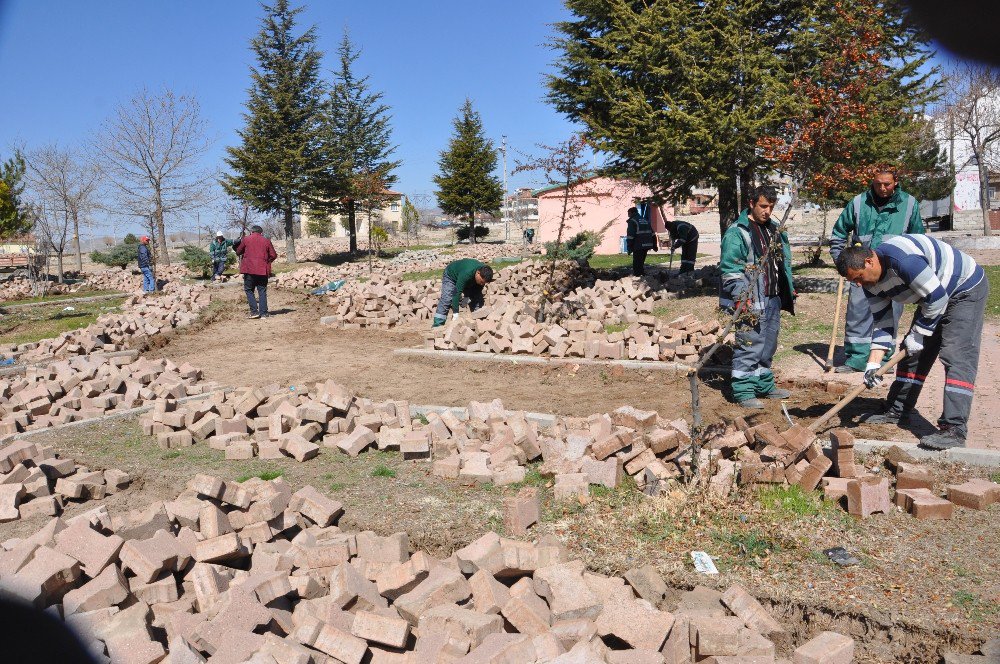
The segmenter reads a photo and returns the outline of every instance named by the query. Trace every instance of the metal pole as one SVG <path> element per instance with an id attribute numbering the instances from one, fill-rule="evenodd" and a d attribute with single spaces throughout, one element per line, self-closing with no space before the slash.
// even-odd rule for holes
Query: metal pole
<path id="1" fill-rule="evenodd" d="M 500 150 L 503 162 L 503 176 L 504 196 L 503 215 L 505 230 L 505 242 L 509 242 L 509 222 L 510 214 L 509 205 L 510 201 L 508 193 L 507 178 L 507 163 L 506 159 L 507 153 L 506 140 L 506 135 L 502 135 L 502 138 Z"/>

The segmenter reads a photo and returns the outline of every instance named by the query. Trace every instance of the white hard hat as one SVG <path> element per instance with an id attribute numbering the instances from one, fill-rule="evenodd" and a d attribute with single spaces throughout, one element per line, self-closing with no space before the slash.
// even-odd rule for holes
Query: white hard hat
<path id="1" fill-rule="evenodd" d="M 224 237 L 224 234 L 222 230 L 218 230 L 216 234 L 216 237 Z"/>

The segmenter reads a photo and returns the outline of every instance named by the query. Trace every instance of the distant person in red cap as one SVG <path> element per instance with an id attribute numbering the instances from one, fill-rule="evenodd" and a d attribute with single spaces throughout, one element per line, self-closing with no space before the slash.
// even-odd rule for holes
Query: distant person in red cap
<path id="1" fill-rule="evenodd" d="M 156 283 L 152 268 L 152 256 L 149 244 L 151 239 L 147 236 L 141 236 L 138 248 L 138 265 L 143 275 L 143 291 L 147 293 L 156 291 Z"/>

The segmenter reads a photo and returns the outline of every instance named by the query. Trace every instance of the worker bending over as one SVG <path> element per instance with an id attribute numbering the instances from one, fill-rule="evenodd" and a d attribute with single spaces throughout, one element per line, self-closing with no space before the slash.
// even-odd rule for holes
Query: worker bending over
<path id="1" fill-rule="evenodd" d="M 889 391 L 885 412 L 866 418 L 867 423 L 904 425 L 912 413 L 931 366 L 939 355 L 945 368 L 943 412 L 938 421 L 939 431 L 921 438 L 919 444 L 923 447 L 938 450 L 964 446 L 967 435 L 980 351 L 983 322 L 989 287 L 984 271 L 970 256 L 935 238 L 906 234 L 887 240 L 873 250 L 865 247 L 846 247 L 837 259 L 838 272 L 852 283 L 863 287 L 874 318 L 874 332 L 864 380 L 870 388 L 882 380 L 874 375 L 885 355 L 895 344 L 897 322 L 892 303 L 920 303 L 903 345 L 907 355 L 896 367 L 896 377 Z"/>
<path id="2" fill-rule="evenodd" d="M 461 299 L 463 294 L 469 298 L 471 311 L 475 311 L 484 305 L 485 300 L 484 293 L 484 287 L 493 280 L 493 271 L 491 267 L 477 260 L 467 258 L 454 261 L 446 266 L 442 281 L 442 293 L 436 311 L 432 327 L 437 327 L 442 325 L 447 321 L 449 310 L 454 310 L 453 316 L 457 318 Z"/>

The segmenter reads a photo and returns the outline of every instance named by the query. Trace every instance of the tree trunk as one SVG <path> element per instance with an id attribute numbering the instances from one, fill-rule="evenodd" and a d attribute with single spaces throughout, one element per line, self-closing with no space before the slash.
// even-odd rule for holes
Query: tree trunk
<path id="1" fill-rule="evenodd" d="M 76 259 L 76 271 L 82 273 L 83 268 L 82 259 L 82 253 L 79 234 L 79 223 L 78 214 L 75 210 L 73 213 L 73 240 Z"/>
<path id="2" fill-rule="evenodd" d="M 469 240 L 470 244 L 476 244 L 477 240 L 475 234 L 475 213 L 474 211 L 470 213 L 470 222 L 469 231 L 470 229 Z"/>
<path id="3" fill-rule="evenodd" d="M 990 210 L 989 187 L 989 176 L 985 161 L 984 155 L 976 154 L 980 181 L 980 201 L 983 218 L 983 226 L 984 236 L 991 236 Z"/>
<path id="4" fill-rule="evenodd" d="M 155 239 L 159 252 L 159 263 L 170 266 L 170 260 L 167 247 L 167 240 L 165 234 L 165 227 L 163 219 L 163 210 L 158 200 L 155 215 L 155 225 L 156 235 Z"/>
<path id="5" fill-rule="evenodd" d="M 62 250 L 57 253 L 57 263 L 58 283 L 63 285 L 64 281 L 64 273 L 63 254 Z"/>
<path id="6" fill-rule="evenodd" d="M 348 226 L 349 238 L 349 253 L 353 255 L 358 252 L 356 220 L 356 211 L 355 202 L 353 199 L 349 199 L 347 205 Z"/>
<path id="7" fill-rule="evenodd" d="M 752 169 L 748 167 L 739 170 L 739 190 L 737 193 L 737 211 L 741 210 L 740 206 L 746 203 L 749 197 L 749 193 L 753 186 L 752 175 Z"/>
<path id="8" fill-rule="evenodd" d="M 286 259 L 288 263 L 292 264 L 297 262 L 295 249 L 294 226 L 294 215 L 291 205 L 287 205 L 284 210 L 284 226 L 286 237 Z"/>
<path id="9" fill-rule="evenodd" d="M 723 180 L 718 183 L 718 192 L 720 233 L 724 234 L 730 225 L 738 216 L 740 212 L 740 205 L 736 188 L 736 182 L 735 178 Z"/>

